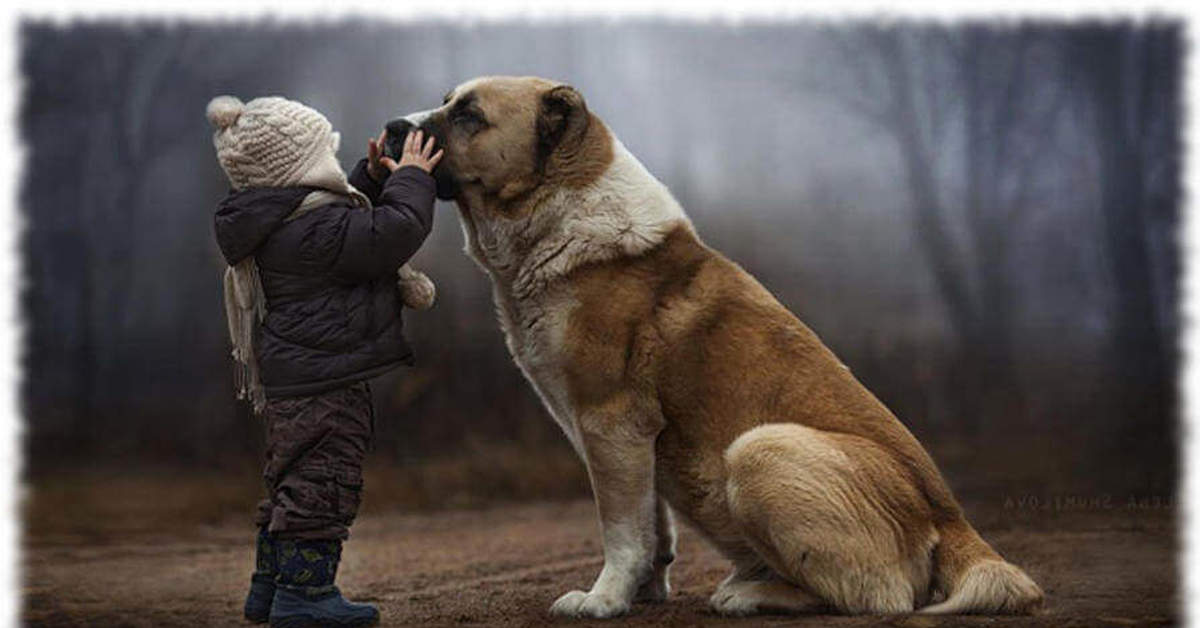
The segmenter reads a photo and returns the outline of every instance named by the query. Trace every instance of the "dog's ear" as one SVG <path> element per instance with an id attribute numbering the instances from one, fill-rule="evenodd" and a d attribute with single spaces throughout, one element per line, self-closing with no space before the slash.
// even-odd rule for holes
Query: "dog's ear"
<path id="1" fill-rule="evenodd" d="M 542 94 L 537 122 L 538 148 L 538 162 L 539 170 L 543 169 L 552 154 L 559 150 L 570 152 L 582 141 L 589 123 L 589 113 L 582 95 L 570 85 L 560 85 L 546 91 Z"/>

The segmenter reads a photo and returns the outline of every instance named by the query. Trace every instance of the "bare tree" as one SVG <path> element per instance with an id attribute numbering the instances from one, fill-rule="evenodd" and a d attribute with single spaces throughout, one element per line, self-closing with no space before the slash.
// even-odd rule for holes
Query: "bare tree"
<path id="1" fill-rule="evenodd" d="M 826 33 L 839 59 L 850 67 L 849 80 L 828 93 L 893 139 L 906 182 L 915 232 L 958 340 L 963 368 L 962 411 L 1019 414 L 1023 406 L 1012 353 L 1018 293 L 1012 280 L 1013 253 L 1035 186 L 1037 170 L 1047 157 L 1042 139 L 1059 118 L 1064 102 L 1063 94 L 1040 81 L 1048 53 L 1045 35 L 1029 25 L 1006 29 L 971 24 L 955 29 L 936 25 L 900 28 L 870 26 Z M 944 155 L 962 155 L 961 163 L 946 163 Z M 967 427 L 978 425 L 978 417 L 963 417 Z"/>
<path id="2" fill-rule="evenodd" d="M 1161 312 L 1162 304 L 1174 301 L 1160 294 L 1175 295 L 1173 272 L 1166 273 L 1165 282 L 1155 270 L 1154 253 L 1149 241 L 1155 211 L 1175 214 L 1178 151 L 1172 133 L 1162 134 L 1161 124 L 1174 129 L 1178 120 L 1178 85 L 1179 31 L 1176 25 L 1158 24 L 1139 29 L 1098 25 L 1073 31 L 1066 43 L 1070 70 L 1081 95 L 1079 102 L 1080 114 L 1090 123 L 1100 189 L 1101 227 L 1113 289 L 1111 361 L 1113 383 L 1120 383 L 1117 407 L 1127 426 L 1113 447 L 1130 447 L 1170 459 L 1173 448 L 1174 392 L 1171 377 L 1175 362 L 1172 344 L 1174 317 Z M 1162 470 L 1170 475 L 1172 464 Z"/>

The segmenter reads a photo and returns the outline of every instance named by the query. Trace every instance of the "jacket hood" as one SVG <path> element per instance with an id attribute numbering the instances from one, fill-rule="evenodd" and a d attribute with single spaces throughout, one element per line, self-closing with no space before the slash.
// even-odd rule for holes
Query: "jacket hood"
<path id="1" fill-rule="evenodd" d="M 287 187 L 283 188 L 251 188 L 231 192 L 219 205 L 214 218 L 214 230 L 219 247 L 227 263 L 232 266 L 253 254 L 262 244 L 300 204 L 307 195 L 315 189 L 311 187 Z"/>

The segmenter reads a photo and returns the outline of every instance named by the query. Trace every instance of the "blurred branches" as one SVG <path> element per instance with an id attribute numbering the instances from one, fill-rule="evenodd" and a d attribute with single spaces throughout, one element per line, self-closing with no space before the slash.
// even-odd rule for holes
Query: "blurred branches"
<path id="1" fill-rule="evenodd" d="M 1064 48 L 1071 72 L 1072 85 L 1080 93 L 1079 109 L 1092 130 L 1090 149 L 1095 151 L 1103 234 L 1112 286 L 1121 292 L 1111 300 L 1114 306 L 1110 377 L 1124 383 L 1114 409 L 1131 417 L 1114 448 L 1131 448 L 1143 455 L 1168 455 L 1173 448 L 1175 394 L 1172 376 L 1175 366 L 1173 316 L 1162 313 L 1163 306 L 1173 308 L 1178 293 L 1172 281 L 1162 281 L 1156 271 L 1153 246 L 1153 213 L 1163 211 L 1165 198 L 1172 214 L 1178 198 L 1178 147 L 1175 134 L 1162 134 L 1162 127 L 1177 127 L 1179 118 L 1178 86 L 1180 34 L 1177 25 L 1155 24 L 1135 32 L 1111 28 L 1076 31 L 1066 38 Z M 1167 176 L 1151 177 L 1154 170 Z"/>
<path id="2" fill-rule="evenodd" d="M 1161 144 L 1142 152 L 1140 127 L 1170 112 L 1175 85 L 1154 81 L 1177 75 L 1170 64 L 1178 55 L 1170 43 L 1179 36 L 1170 28 L 1144 29 L 1100 25 L 1063 30 L 1027 23 L 1002 27 L 975 23 L 955 26 L 931 25 L 854 26 L 826 30 L 823 38 L 851 79 L 831 83 L 824 94 L 846 104 L 893 140 L 906 181 L 913 227 L 958 337 L 966 381 L 964 407 L 979 405 L 1001 414 L 1021 411 L 1013 354 L 1013 320 L 1022 307 L 1013 285 L 1021 240 L 1040 224 L 1028 221 L 1030 212 L 1043 211 L 1048 200 L 1046 171 L 1070 156 L 1057 148 L 1066 116 L 1091 119 L 1090 146 L 1099 157 L 1102 205 L 1099 210 L 1114 272 L 1113 284 L 1132 287 L 1122 297 L 1113 326 L 1128 345 L 1111 356 L 1119 362 L 1134 354 L 1149 362 L 1138 371 L 1157 383 L 1169 379 L 1158 363 L 1165 336 L 1146 328 L 1160 319 L 1151 307 L 1162 299 L 1154 295 L 1145 242 L 1143 163 L 1173 156 L 1177 150 Z M 1136 108 L 1153 100 L 1160 106 L 1155 112 Z M 1146 46 L 1157 46 L 1158 58 L 1151 58 Z M 946 160 L 942 155 L 961 155 L 961 160 Z"/>

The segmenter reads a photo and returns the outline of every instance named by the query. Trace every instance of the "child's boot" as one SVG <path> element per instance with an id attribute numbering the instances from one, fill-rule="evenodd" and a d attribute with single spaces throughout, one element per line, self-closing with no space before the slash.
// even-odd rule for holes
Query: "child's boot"
<path id="1" fill-rule="evenodd" d="M 250 589 L 244 605 L 244 617 L 255 623 L 266 623 L 268 619 L 276 588 L 275 582 L 276 570 L 273 540 L 264 527 L 259 530 L 256 540 L 256 547 L 255 570 L 252 575 Z"/>
<path id="2" fill-rule="evenodd" d="M 270 610 L 270 624 L 272 628 L 300 628 L 331 627 L 346 628 L 372 625 L 379 620 L 379 612 L 373 605 L 348 603 L 333 583 L 341 553 L 341 542 L 337 540 L 279 540 L 276 545 L 277 559 L 277 583 L 274 601 Z"/>

